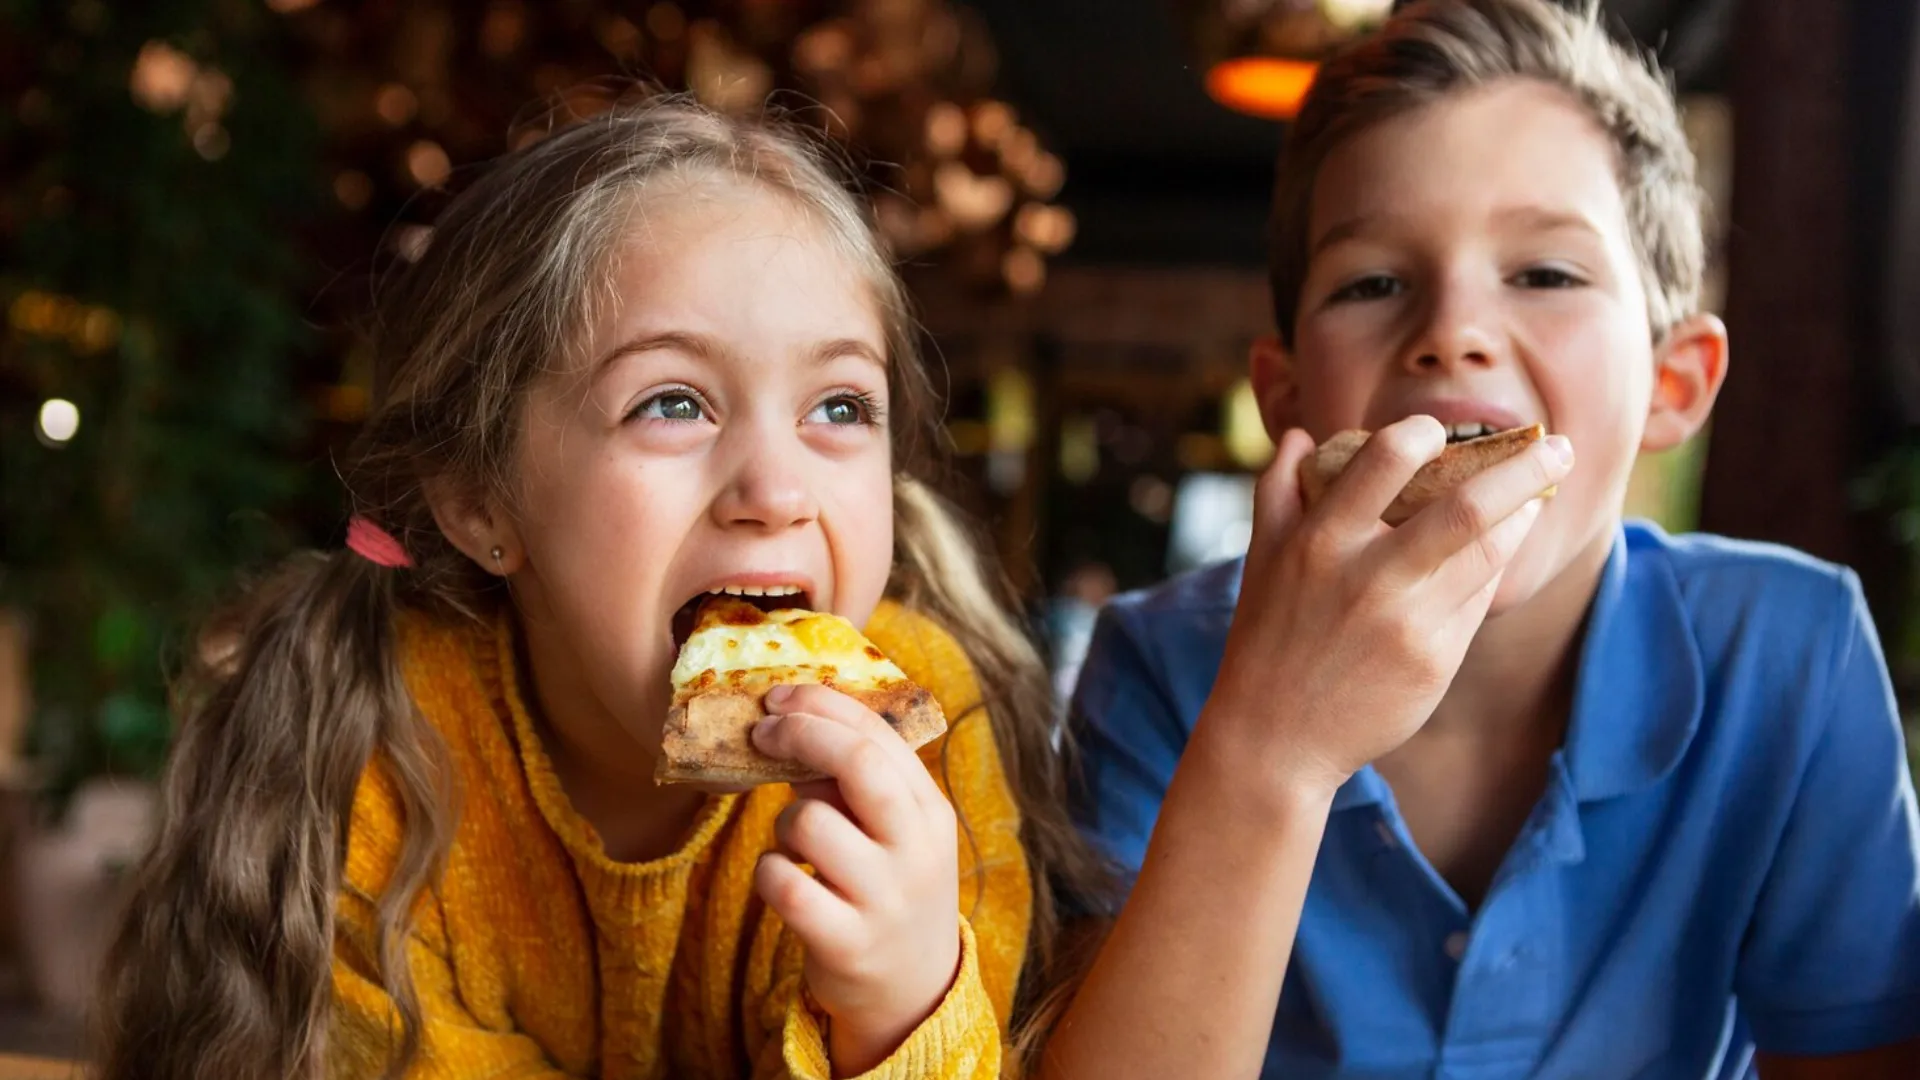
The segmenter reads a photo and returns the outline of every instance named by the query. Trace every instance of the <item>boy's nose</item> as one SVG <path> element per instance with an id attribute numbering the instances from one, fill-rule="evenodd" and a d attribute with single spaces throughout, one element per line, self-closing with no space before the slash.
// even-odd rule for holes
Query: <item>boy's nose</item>
<path id="1" fill-rule="evenodd" d="M 1441 373 L 1463 366 L 1485 366 L 1494 363 L 1498 350 L 1497 336 L 1491 331 L 1489 307 L 1458 290 L 1434 296 L 1418 333 L 1407 350 L 1406 363 L 1411 373 Z"/>

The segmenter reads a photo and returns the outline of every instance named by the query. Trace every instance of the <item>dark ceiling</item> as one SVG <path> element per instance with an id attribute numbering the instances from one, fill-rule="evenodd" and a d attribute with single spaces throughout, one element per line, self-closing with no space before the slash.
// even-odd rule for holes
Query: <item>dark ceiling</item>
<path id="1" fill-rule="evenodd" d="M 1175 0 L 965 0 L 985 17 L 1000 51 L 1002 91 L 1068 164 L 1068 182 L 1061 198 L 1079 217 L 1080 232 L 1066 259 L 1089 263 L 1221 264 L 1260 265 L 1264 260 L 1261 237 L 1272 168 L 1283 128 L 1230 112 L 1211 102 L 1187 54 Z M 1735 0 L 1606 0 L 1605 9 L 1612 24 L 1658 52 L 1686 90 L 1713 89 L 1723 81 L 1725 31 Z"/>

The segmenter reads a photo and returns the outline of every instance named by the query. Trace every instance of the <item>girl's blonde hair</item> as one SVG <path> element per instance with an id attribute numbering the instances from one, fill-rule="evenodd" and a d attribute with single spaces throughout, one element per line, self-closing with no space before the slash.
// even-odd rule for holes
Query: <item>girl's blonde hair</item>
<path id="1" fill-rule="evenodd" d="M 1511 79 L 1535 80 L 1561 89 L 1585 107 L 1613 146 L 1631 237 L 1646 289 L 1651 329 L 1657 339 L 1698 308 L 1706 262 L 1702 216 L 1703 196 L 1696 179 L 1696 163 L 1669 84 L 1656 66 L 1610 36 L 1599 23 L 1597 0 L 1578 0 L 1579 11 L 1549 0 L 1422 0 L 1395 13 L 1379 31 L 1354 43 L 1322 67 L 1286 140 L 1278 165 L 1269 244 L 1271 288 L 1281 340 L 1291 345 L 1299 293 L 1308 268 L 1307 234 L 1314 187 L 1322 165 L 1337 146 L 1365 129 L 1457 94 Z"/>
<path id="2" fill-rule="evenodd" d="M 421 487 L 428 480 L 512 502 L 518 413 L 534 381 L 577 360 L 579 328 L 608 302 L 607 265 L 649 193 L 696 183 L 737 184 L 777 194 L 814 219 L 872 287 L 889 341 L 897 554 L 888 593 L 942 622 L 975 664 L 1008 779 L 1017 795 L 1036 894 L 1022 1002 L 1056 979 L 1057 890 L 1098 891 L 1103 871 L 1066 817 L 1062 775 L 1050 742 L 1055 725 L 1044 669 L 998 576 L 988 573 L 953 511 L 927 485 L 940 418 L 906 294 L 833 152 L 778 119 L 732 120 L 677 97 L 657 97 L 563 127 L 500 162 L 445 208 L 423 253 L 381 292 L 372 410 L 343 473 L 356 510 L 386 526 L 412 554 L 414 568 L 396 572 L 346 552 L 296 557 L 210 625 L 178 686 L 178 740 L 165 782 L 159 839 L 139 872 L 137 895 L 108 959 L 100 1005 L 101 1077 L 163 1080 L 319 1077 L 324 1071 L 331 988 L 332 933 L 352 800 L 363 771 L 377 758 L 392 772 L 406 817 L 404 841 L 391 883 L 378 899 L 381 983 L 397 1005 L 401 1028 L 389 1075 L 398 1075 L 420 1050 L 421 1009 L 404 958 L 410 911 L 441 865 L 454 836 L 456 807 L 442 744 L 411 703 L 398 668 L 396 618 L 405 611 L 443 619 L 487 619 L 509 601 L 500 584 L 452 547 L 437 528 Z"/>

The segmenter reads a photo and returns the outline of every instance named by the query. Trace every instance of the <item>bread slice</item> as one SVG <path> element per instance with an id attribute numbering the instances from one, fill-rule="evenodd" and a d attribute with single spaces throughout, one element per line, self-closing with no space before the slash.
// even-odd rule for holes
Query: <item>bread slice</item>
<path id="1" fill-rule="evenodd" d="M 674 702 L 666 722 L 655 781 L 748 785 L 818 779 L 819 774 L 796 763 L 767 757 L 752 744 L 751 731 L 766 714 L 764 698 L 776 685 L 818 683 L 847 694 L 880 716 L 913 749 L 926 744 L 946 731 L 946 718 L 931 693 L 914 683 L 848 622 L 834 615 L 797 609 L 764 610 L 738 597 L 718 597 L 704 603 L 674 669 Z"/>
<path id="2" fill-rule="evenodd" d="M 1507 430 L 1448 445 L 1439 456 L 1419 469 L 1383 514 L 1382 521 L 1396 526 L 1478 473 L 1519 454 L 1546 436 L 1544 425 L 1536 424 Z M 1298 475 L 1304 502 L 1310 506 L 1319 500 L 1336 477 L 1345 470 L 1372 434 L 1361 430 L 1347 430 L 1332 436 L 1301 462 Z M 1549 488 L 1541 497 L 1551 497 L 1556 489 Z"/>

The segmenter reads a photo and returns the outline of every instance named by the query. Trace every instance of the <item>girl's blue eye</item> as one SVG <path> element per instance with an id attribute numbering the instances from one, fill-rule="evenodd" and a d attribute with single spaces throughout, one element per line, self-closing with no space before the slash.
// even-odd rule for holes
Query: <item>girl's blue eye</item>
<path id="1" fill-rule="evenodd" d="M 821 405 L 817 411 L 821 414 L 824 422 L 837 425 L 847 425 L 860 423 L 865 417 L 858 402 L 845 398 L 837 398 Z"/>
<path id="2" fill-rule="evenodd" d="M 869 394 L 843 393 L 828 399 L 815 406 L 807 418 L 809 422 L 838 426 L 870 425 L 876 423 L 880 412 L 878 404 Z"/>
<path id="3" fill-rule="evenodd" d="M 704 418 L 704 408 L 696 397 L 686 391 L 667 391 L 645 401 L 634 411 L 633 416 L 676 422 L 693 422 Z"/>

